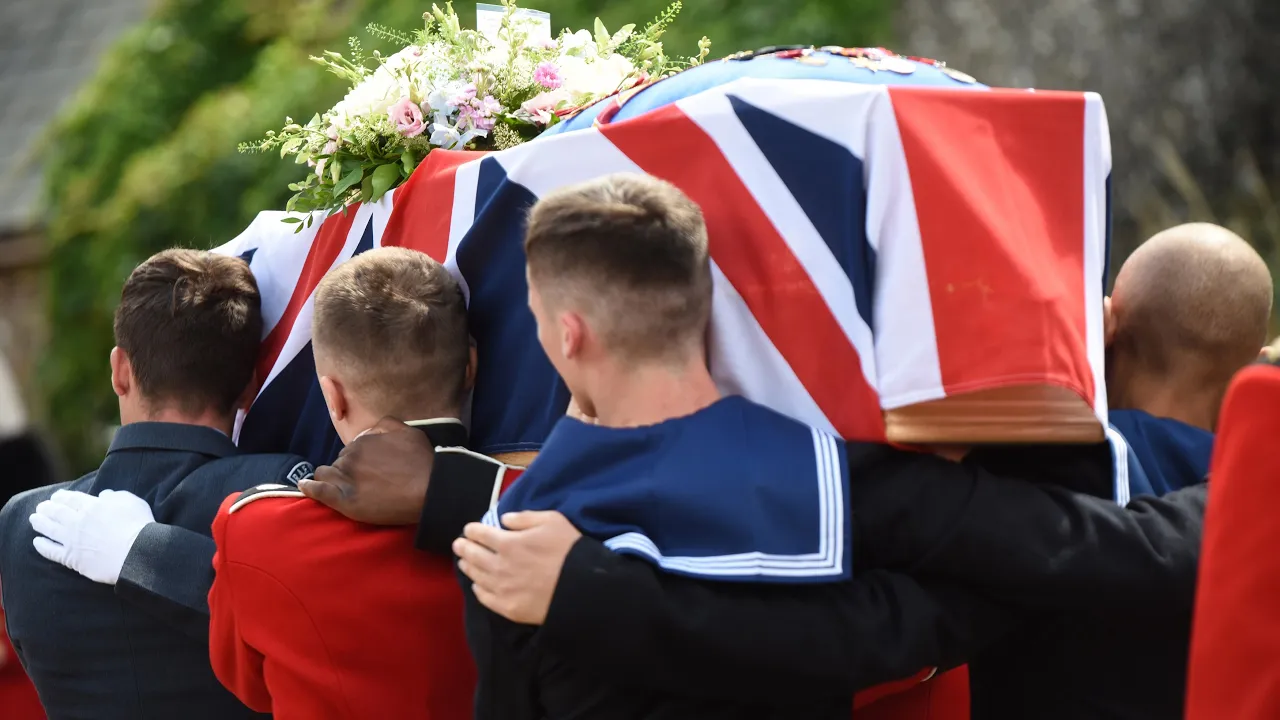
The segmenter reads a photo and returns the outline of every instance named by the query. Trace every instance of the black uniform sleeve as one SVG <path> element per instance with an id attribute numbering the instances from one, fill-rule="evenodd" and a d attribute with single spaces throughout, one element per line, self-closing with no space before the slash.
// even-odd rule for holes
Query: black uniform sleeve
<path id="1" fill-rule="evenodd" d="M 148 612 L 192 638 L 207 642 L 209 631 L 209 611 L 207 600 L 214 579 L 213 560 L 216 545 L 211 538 L 180 527 L 152 523 L 144 527 L 129 552 L 116 585 L 116 595 Z"/>
<path id="2" fill-rule="evenodd" d="M 458 448 L 437 448 L 415 540 L 415 547 L 425 552 L 452 557 L 452 542 L 461 535 L 466 524 L 480 520 L 496 500 L 507 466 L 491 458 Z"/>
<path id="3" fill-rule="evenodd" d="M 532 641 L 534 628 L 513 623 L 488 610 L 475 597 L 470 580 L 459 570 L 455 570 L 465 598 L 465 628 L 468 644 L 477 668 L 477 681 L 475 693 L 474 720 L 542 720 L 537 694 L 537 656 Z"/>
<path id="4" fill-rule="evenodd" d="M 809 585 L 717 583 L 664 573 L 645 561 L 616 554 L 595 541 L 584 537 L 575 544 L 565 562 L 547 619 L 537 638 L 543 649 L 615 681 L 621 677 L 646 688 L 683 695 L 787 702 L 799 697 L 847 695 L 877 683 L 908 677 L 927 667 L 953 668 L 994 640 L 1016 620 L 1005 609 L 958 588 L 938 582 L 927 589 L 905 575 L 872 570 L 844 583 Z"/>
<path id="5" fill-rule="evenodd" d="M 1141 496 L 1124 509 L 1109 500 L 1071 492 L 1061 486 L 1035 483 L 1056 471 L 1051 466 L 1040 473 L 1029 466 L 1021 479 L 999 477 L 972 463 L 954 463 L 931 455 L 911 453 L 880 446 L 866 446 L 850 451 L 852 504 L 857 518 L 857 560 L 864 566 L 903 570 L 919 577 L 951 581 L 1029 610 L 1058 608 L 1082 611 L 1134 604 L 1181 615 L 1188 610 L 1193 596 L 1206 494 L 1205 485 L 1194 486 L 1159 498 Z"/>

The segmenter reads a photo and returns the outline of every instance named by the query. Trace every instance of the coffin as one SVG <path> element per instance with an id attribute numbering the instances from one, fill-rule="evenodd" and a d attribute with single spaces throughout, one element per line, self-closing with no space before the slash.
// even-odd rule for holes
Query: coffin
<path id="1" fill-rule="evenodd" d="M 672 181 L 701 205 L 707 217 L 716 282 L 709 360 L 718 385 L 849 439 L 906 443 L 1101 442 L 1106 415 L 1101 306 L 1109 247 L 1109 140 L 1103 103 L 1093 94 L 992 89 L 962 82 L 932 65 L 910 61 L 912 72 L 875 70 L 836 51 L 714 62 L 596 105 L 526 145 L 493 154 L 433 151 L 409 180 L 375 204 L 353 207 L 297 235 L 280 213 L 262 213 L 243 234 L 217 250 L 248 258 L 260 284 L 268 329 L 258 372 L 266 383 L 236 428 L 241 446 L 252 451 L 293 451 L 326 463 L 339 449 L 316 383 L 309 344 L 310 296 L 323 273 L 357 253 L 383 244 L 416 248 L 444 262 L 462 283 L 481 360 L 468 413 L 475 448 L 493 454 L 535 452 L 569 402 L 568 393 L 540 351 L 526 300 L 521 231 L 528 206 L 556 187 L 615 172 L 644 171 Z"/>

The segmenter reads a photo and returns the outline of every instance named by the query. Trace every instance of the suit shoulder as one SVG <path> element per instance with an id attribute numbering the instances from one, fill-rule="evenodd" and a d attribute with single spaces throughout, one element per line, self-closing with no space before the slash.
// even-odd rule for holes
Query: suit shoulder
<path id="1" fill-rule="evenodd" d="M 314 473 L 314 466 L 304 458 L 291 454 L 246 454 L 222 458 L 200 468 L 202 472 L 214 475 L 224 483 L 225 495 L 267 484 L 278 484 L 296 487 L 299 481 L 313 477 Z"/>
<path id="2" fill-rule="evenodd" d="M 64 489 L 72 489 L 73 482 L 66 482 L 30 489 L 13 496 L 0 510 L 0 527 L 7 527 L 8 518 L 19 515 L 25 517 L 35 512 L 35 507 L 41 502 L 50 498 L 54 492 Z"/>

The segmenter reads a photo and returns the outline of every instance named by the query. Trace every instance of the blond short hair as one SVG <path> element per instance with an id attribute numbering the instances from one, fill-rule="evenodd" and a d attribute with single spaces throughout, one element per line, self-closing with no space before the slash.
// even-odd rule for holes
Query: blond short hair
<path id="1" fill-rule="evenodd" d="M 314 294 L 313 343 L 317 356 L 338 364 L 352 390 L 379 413 L 398 416 L 422 407 L 457 406 L 463 398 L 470 349 L 465 302 L 458 283 L 442 265 L 421 252 L 389 247 L 368 251 L 342 264 L 323 278 Z"/>
<path id="2" fill-rule="evenodd" d="M 542 198 L 531 210 L 525 244 L 529 272 L 545 302 L 555 306 L 568 302 L 591 318 L 607 347 L 616 355 L 639 360 L 657 358 L 703 345 L 711 311 L 712 287 L 707 231 L 702 212 L 694 202 L 673 185 L 648 175 L 616 174 L 559 190 Z"/>

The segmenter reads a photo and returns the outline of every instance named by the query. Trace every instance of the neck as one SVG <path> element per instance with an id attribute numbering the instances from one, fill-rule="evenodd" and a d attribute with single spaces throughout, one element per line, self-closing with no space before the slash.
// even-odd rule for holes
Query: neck
<path id="1" fill-rule="evenodd" d="M 1136 409 L 1157 417 L 1171 419 L 1211 432 L 1215 429 L 1224 391 L 1215 383 L 1190 383 L 1150 378 L 1132 380 L 1128 384 L 1128 390 L 1117 405 L 1115 409 Z"/>
<path id="2" fill-rule="evenodd" d="M 183 412 L 172 408 L 163 408 L 127 417 L 123 411 L 121 415 L 122 424 L 127 424 L 135 422 L 160 422 L 209 427 L 230 437 L 234 427 L 234 415 L 229 416 L 210 410 L 195 414 Z"/>
<path id="3" fill-rule="evenodd" d="M 638 427 L 657 424 L 671 419 L 690 415 L 716 402 L 721 397 L 702 359 L 698 358 L 682 365 L 651 364 L 620 368 L 599 378 L 598 386 L 608 389 L 594 401 L 597 423 L 610 427 Z"/>

